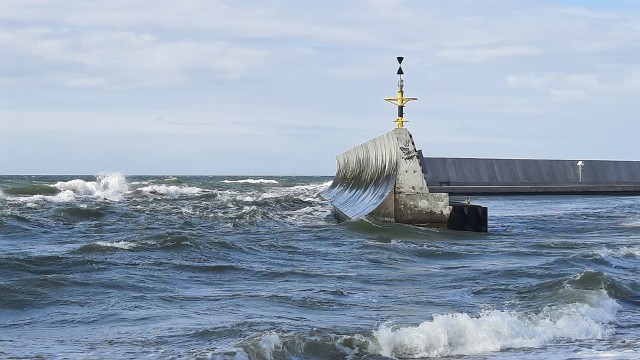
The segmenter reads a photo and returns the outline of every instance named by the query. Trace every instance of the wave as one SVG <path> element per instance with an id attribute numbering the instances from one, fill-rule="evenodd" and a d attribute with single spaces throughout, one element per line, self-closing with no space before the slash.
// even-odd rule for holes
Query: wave
<path id="1" fill-rule="evenodd" d="M 98 219 L 103 217 L 106 215 L 104 209 L 100 208 L 76 207 L 69 207 L 59 211 L 57 215 L 61 218 L 72 220 L 85 220 Z"/>
<path id="2" fill-rule="evenodd" d="M 624 227 L 635 228 L 636 228 L 640 227 L 640 218 L 635 218 L 637 219 L 632 219 L 622 223 L 621 225 Z"/>
<path id="3" fill-rule="evenodd" d="M 236 360 L 253 359 L 296 359 L 300 358 L 307 359 L 347 359 L 360 358 L 364 359 L 371 358 L 365 355 L 369 340 L 362 334 L 350 335 L 342 335 L 327 333 L 321 330 L 315 330 L 308 334 L 294 333 L 280 334 L 274 331 L 265 332 L 245 341 L 237 346 L 219 352 L 211 353 L 210 359 L 232 359 Z"/>
<path id="4" fill-rule="evenodd" d="M 332 183 L 332 181 L 328 181 L 326 182 L 318 183 L 314 183 L 306 185 L 299 185 L 288 187 L 291 189 L 301 191 L 311 191 L 316 193 L 320 193 L 327 189 Z"/>
<path id="5" fill-rule="evenodd" d="M 247 178 L 249 179 L 229 180 L 224 180 L 220 182 L 227 183 L 238 183 L 259 184 L 278 184 L 278 181 L 270 179 L 257 179 Z"/>
<path id="6" fill-rule="evenodd" d="M 438 314 L 416 326 L 395 326 L 389 323 L 383 324 L 371 332 L 369 336 L 360 334 L 348 335 L 316 334 L 279 334 L 275 332 L 268 332 L 242 343 L 235 349 L 236 359 L 249 358 L 296 358 L 300 356 L 311 355 L 315 358 L 351 358 L 358 353 L 389 358 L 423 358 L 449 356 L 469 356 L 511 349 L 538 348 L 556 341 L 564 340 L 597 339 L 612 335 L 615 330 L 608 324 L 615 320 L 619 305 L 602 291 L 601 300 L 597 306 L 577 303 L 545 308 L 539 313 L 531 314 L 513 311 L 486 310 L 475 316 L 463 313 Z"/>
<path id="7" fill-rule="evenodd" d="M 192 187 L 169 185 L 149 185 L 136 190 L 148 194 L 157 194 L 171 196 L 175 197 L 183 195 L 197 195 L 201 194 L 206 190 L 196 187 Z"/>
<path id="8" fill-rule="evenodd" d="M 6 195 L 32 195 L 25 197 L 19 197 L 13 196 L 10 198 L 22 202 L 32 203 L 40 201 L 61 202 L 70 202 L 80 197 L 90 197 L 115 201 L 121 201 L 126 195 L 131 193 L 125 176 L 120 173 L 103 173 L 96 176 L 96 181 L 88 181 L 81 179 L 75 179 L 67 181 L 61 181 L 51 185 L 35 185 L 13 189 Z M 196 187 L 181 186 L 175 185 L 150 185 L 146 182 L 134 182 L 133 185 L 148 185 L 132 190 L 148 194 L 156 194 L 174 197 L 185 195 L 197 195 L 210 194 L 217 195 L 217 191 L 211 191 Z M 182 183 L 178 178 L 170 178 L 165 181 L 172 183 Z"/>
<path id="9" fill-rule="evenodd" d="M 63 192 L 65 192 L 80 196 L 85 196 L 96 197 L 116 201 L 120 201 L 128 190 L 128 185 L 125 176 L 120 173 L 101 173 L 96 177 L 96 181 L 87 181 L 80 179 L 76 179 L 64 182 L 59 182 L 52 186 Z"/>
<path id="10" fill-rule="evenodd" d="M 138 251 L 155 250 L 170 250 L 185 247 L 192 247 L 197 244 L 197 241 L 187 235 L 173 234 L 156 234 L 147 238 L 136 241 L 128 241 L 124 240 L 114 241 L 98 241 L 84 245 L 72 251 L 72 253 L 93 253 L 108 252 L 120 250 L 134 250 Z"/>
<path id="11" fill-rule="evenodd" d="M 566 339 L 596 339 L 611 335 L 614 330 L 609 324 L 614 321 L 620 306 L 602 290 L 599 303 L 594 306 L 583 303 L 577 303 L 546 307 L 540 313 L 532 314 L 497 310 L 483 311 L 476 317 L 461 313 L 434 315 L 433 320 L 424 322 L 417 326 L 398 327 L 388 324 L 383 324 L 373 332 L 373 341 L 367 351 L 385 356 L 403 358 L 469 355 L 500 351 L 506 349 L 540 347 L 555 340 Z"/>
<path id="12" fill-rule="evenodd" d="M 52 186 L 40 184 L 36 185 L 32 185 L 21 187 L 14 188 L 10 188 L 5 190 L 6 194 L 11 195 L 54 195 L 59 194 L 60 190 Z M 0 191 L 0 196 L 2 195 L 2 191 Z"/>
<path id="13" fill-rule="evenodd" d="M 138 244 L 132 242 L 122 241 L 106 242 L 108 241 L 99 241 L 94 243 L 96 246 L 104 248 L 112 248 L 117 249 L 128 250 L 136 247 Z"/>
<path id="14" fill-rule="evenodd" d="M 99 241 L 82 246 L 74 251 L 71 253 L 82 254 L 92 253 L 107 252 L 117 250 L 130 250 L 139 246 L 137 243 L 130 242 L 126 241 Z"/>
<path id="15" fill-rule="evenodd" d="M 569 340 L 602 339 L 614 334 L 617 314 L 623 307 L 603 289 L 599 287 L 602 281 L 597 272 L 586 272 L 560 281 L 559 286 L 572 289 L 581 295 L 573 297 L 576 301 L 549 305 L 537 310 L 482 310 L 476 316 L 464 312 L 437 314 L 417 325 L 396 325 L 391 322 L 384 323 L 367 333 L 359 334 L 336 335 L 314 330 L 307 334 L 269 331 L 236 344 L 234 350 L 236 359 L 253 358 L 275 359 L 286 358 L 315 358 L 322 359 L 345 358 L 416 358 L 472 356 L 513 349 L 540 348 Z"/>
<path id="16" fill-rule="evenodd" d="M 182 184 L 184 182 L 178 178 L 174 176 L 169 176 L 165 178 L 162 181 L 166 183 Z"/>
<path id="17" fill-rule="evenodd" d="M 12 197 L 8 199 L 17 201 L 28 205 L 32 205 L 37 202 L 44 201 L 52 202 L 57 203 L 64 203 L 73 201 L 77 196 L 73 191 L 69 190 L 61 191 L 55 195 L 35 195 L 24 197 Z"/>
<path id="18" fill-rule="evenodd" d="M 61 203 L 71 202 L 75 200 L 79 197 L 90 197 L 115 201 L 120 201 L 128 190 L 128 186 L 125 176 L 120 173 L 103 173 L 96 176 L 96 181 L 88 181 L 80 179 L 75 179 L 68 181 L 62 181 L 52 185 L 31 185 L 14 189 L 10 191 L 13 196 L 7 197 L 8 200 L 31 204 L 42 201 Z"/>
<path id="19" fill-rule="evenodd" d="M 224 206 L 213 216 L 230 222 L 232 226 L 256 225 L 260 221 L 275 221 L 281 223 L 298 224 L 324 224 L 326 217 L 332 212 L 327 202 L 320 198 L 316 194 L 309 191 L 305 191 L 283 187 L 277 187 L 273 191 L 263 192 L 256 191 L 248 192 L 241 192 L 233 190 L 223 190 L 217 192 L 216 202 Z"/>
<path id="20" fill-rule="evenodd" d="M 611 256 L 616 257 L 640 257 L 640 246 L 624 246 L 614 250 L 606 247 L 596 251 L 596 254 L 604 258 Z"/>

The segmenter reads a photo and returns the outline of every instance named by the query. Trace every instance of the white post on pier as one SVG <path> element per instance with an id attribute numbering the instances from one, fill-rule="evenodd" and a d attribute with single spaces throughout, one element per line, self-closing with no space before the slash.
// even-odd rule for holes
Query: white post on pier
<path id="1" fill-rule="evenodd" d="M 584 165 L 584 162 L 581 160 L 577 162 L 577 164 L 579 172 L 579 182 L 582 182 L 582 173 Z"/>

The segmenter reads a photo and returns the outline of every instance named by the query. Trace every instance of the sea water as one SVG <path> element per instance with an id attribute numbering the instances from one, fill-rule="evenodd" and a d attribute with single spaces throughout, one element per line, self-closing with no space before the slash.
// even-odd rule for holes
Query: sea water
<path id="1" fill-rule="evenodd" d="M 330 204 L 318 196 L 332 182 L 330 177 L 256 177 L 126 176 L 117 172 L 91 176 L 0 176 L 0 358 L 105 359 L 372 359 L 436 358 L 521 359 L 640 358 L 640 197 L 588 196 L 476 197 L 471 201 L 489 207 L 489 234 L 457 232 L 362 220 L 337 224 L 332 217 Z"/>

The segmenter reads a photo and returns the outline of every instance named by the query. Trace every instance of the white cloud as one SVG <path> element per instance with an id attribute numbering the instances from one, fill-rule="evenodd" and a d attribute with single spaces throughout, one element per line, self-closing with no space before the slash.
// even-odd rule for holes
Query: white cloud
<path id="1" fill-rule="evenodd" d="M 39 28 L 14 31 L 15 36 L 4 35 L 0 40 L 0 45 L 6 50 L 16 53 L 30 55 L 48 64 L 66 64 L 78 71 L 85 69 L 85 73 L 73 75 L 70 79 L 65 73 L 52 74 L 47 80 L 59 80 L 64 86 L 97 86 L 117 83 L 119 86 L 136 85 L 150 86 L 154 84 L 178 82 L 184 80 L 184 73 L 191 69 L 204 69 L 212 72 L 219 76 L 230 77 L 241 76 L 258 67 L 264 62 L 265 52 L 259 49 L 235 45 L 221 41 L 163 40 L 149 34 L 119 31 L 107 31 L 78 34 L 67 31 L 57 31 Z"/>
<path id="2" fill-rule="evenodd" d="M 483 47 L 461 48 L 452 48 L 441 50 L 436 52 L 437 56 L 445 60 L 457 62 L 467 62 L 469 63 L 480 62 L 496 58 L 513 57 L 539 55 L 543 52 L 540 48 L 528 46 L 500 46 L 496 47 Z"/>
<path id="3" fill-rule="evenodd" d="M 546 91 L 555 98 L 561 100 L 574 100 L 585 99 L 588 92 L 602 94 L 607 93 L 611 94 L 620 93 L 631 93 L 640 91 L 640 69 L 623 67 L 620 69 L 600 74 L 592 74 L 576 73 L 572 74 L 554 73 L 528 73 L 513 75 L 508 75 L 505 80 L 508 85 L 512 87 L 516 87 L 527 88 Z"/>

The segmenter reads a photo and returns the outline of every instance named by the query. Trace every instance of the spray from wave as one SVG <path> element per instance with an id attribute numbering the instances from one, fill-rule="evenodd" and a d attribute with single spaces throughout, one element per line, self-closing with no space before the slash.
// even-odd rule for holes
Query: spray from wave
<path id="1" fill-rule="evenodd" d="M 96 181 L 85 181 L 80 179 L 76 179 L 64 182 L 59 182 L 52 186 L 56 188 L 62 192 L 54 196 L 64 200 L 76 196 L 83 196 L 96 197 L 116 201 L 121 201 L 128 189 L 128 185 L 126 181 L 126 177 L 120 173 L 101 173 L 96 177 Z"/>
<path id="2" fill-rule="evenodd" d="M 8 189 L 4 198 L 10 201 L 16 201 L 33 206 L 38 202 L 44 201 L 56 203 L 62 203 L 71 202 L 80 198 L 106 199 L 112 201 L 122 201 L 129 188 L 125 176 L 120 173 L 102 173 L 97 175 L 95 181 L 88 181 L 81 179 L 75 179 L 67 181 L 61 181 L 51 185 L 31 185 L 23 187 Z"/>

